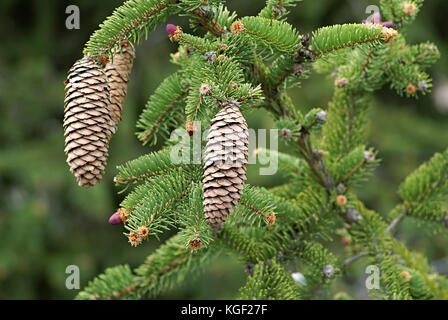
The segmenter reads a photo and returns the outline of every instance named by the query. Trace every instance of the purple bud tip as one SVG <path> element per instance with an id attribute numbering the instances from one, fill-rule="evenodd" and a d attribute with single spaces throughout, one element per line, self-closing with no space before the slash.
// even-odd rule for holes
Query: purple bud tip
<path id="1" fill-rule="evenodd" d="M 393 22 L 383 22 L 382 25 L 384 27 L 391 28 L 395 27 L 394 26 Z"/>
<path id="2" fill-rule="evenodd" d="M 120 217 L 118 213 L 117 212 L 113 214 L 109 219 L 109 223 L 112 225 L 116 225 L 123 224 L 123 222 Z"/>
<path id="3" fill-rule="evenodd" d="M 171 24 L 167 24 L 166 26 L 166 30 L 169 35 L 173 35 L 177 28 L 175 25 Z"/>
<path id="4" fill-rule="evenodd" d="M 377 23 L 377 24 L 381 23 L 381 17 L 380 13 L 377 12 L 373 14 L 371 22 L 373 23 Z"/>
<path id="5" fill-rule="evenodd" d="M 362 20 L 362 24 L 366 24 L 367 22 L 367 20 Z"/>

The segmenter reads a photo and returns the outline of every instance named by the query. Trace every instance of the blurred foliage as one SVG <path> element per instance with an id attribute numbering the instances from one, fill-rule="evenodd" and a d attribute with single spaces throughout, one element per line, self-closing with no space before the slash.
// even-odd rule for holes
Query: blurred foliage
<path id="1" fill-rule="evenodd" d="M 135 136 L 135 123 L 148 97 L 162 80 L 176 68 L 169 63 L 169 54 L 176 49 L 166 36 L 163 25 L 150 35 L 149 40 L 139 46 L 124 110 L 123 121 L 112 141 L 108 166 L 103 182 L 88 190 L 78 187 L 65 162 L 62 122 L 64 89 L 63 83 L 68 69 L 81 55 L 82 48 L 90 35 L 121 1 L 55 0 L 33 1 L 1 0 L 0 5 L 0 27 L 2 31 L 2 49 L 0 53 L 0 299 L 72 299 L 78 291 L 65 289 L 66 266 L 75 264 L 81 268 L 81 287 L 107 267 L 125 263 L 136 266 L 158 245 L 155 241 L 137 248 L 129 247 L 119 228 L 108 225 L 107 220 L 122 199 L 113 184 L 116 166 L 151 150 L 140 145 Z M 428 40 L 438 44 L 442 57 L 433 71 L 435 94 L 423 97 L 416 101 L 398 97 L 388 88 L 383 89 L 373 102 L 370 140 L 383 160 L 375 175 L 360 193 L 368 206 L 384 214 L 392 209 L 398 198 L 396 191 L 401 181 L 422 162 L 446 148 L 448 139 L 448 84 L 448 23 L 445 17 L 448 7 L 448 1 L 432 0 L 426 2 L 417 20 L 408 32 L 408 39 L 416 43 Z M 303 0 L 287 19 L 302 33 L 310 32 L 323 25 L 359 21 L 366 18 L 365 7 L 379 1 L 349 0 Z M 233 294 L 244 282 L 244 267 L 233 258 L 224 256 L 214 262 L 209 271 L 193 284 L 188 282 L 182 287 L 167 293 L 162 297 L 169 299 L 234 298 Z M 440 272 L 448 273 L 447 236 L 421 236 L 422 231 L 414 224 L 405 222 L 397 229 L 398 237 L 427 255 Z M 303 112 L 315 107 L 325 108 L 332 95 L 332 80 L 313 74 L 303 87 L 291 89 L 291 95 Z M 357 298 L 366 297 L 364 267 L 362 260 L 350 266 L 349 287 L 337 285 L 334 292 L 345 291 Z M 263 0 L 240 1 L 232 0 L 227 2 L 230 9 L 235 10 L 241 15 L 254 15 L 265 5 Z M 65 29 L 65 8 L 72 3 L 80 7 L 81 14 L 81 30 Z M 256 164 L 249 167 L 249 182 L 254 185 L 273 186 L 281 183 L 281 177 L 259 176 Z M 250 128 L 270 128 L 273 124 L 263 111 L 256 111 L 248 120 Z M 179 23 L 188 30 L 186 21 L 174 18 L 171 23 Z M 338 242 L 331 246 L 335 252 L 343 250 Z"/>

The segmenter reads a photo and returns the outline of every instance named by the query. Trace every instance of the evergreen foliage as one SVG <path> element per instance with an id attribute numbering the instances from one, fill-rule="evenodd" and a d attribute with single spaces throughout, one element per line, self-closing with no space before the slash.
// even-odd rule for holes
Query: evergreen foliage
<path id="1" fill-rule="evenodd" d="M 169 138 L 172 129 L 178 127 L 183 119 L 182 114 L 182 103 L 187 91 L 182 87 L 179 74 L 174 74 L 163 81 L 151 97 L 144 109 L 137 124 L 137 128 L 143 129 L 137 133 L 137 136 L 145 145 L 146 143 L 157 144 L 157 137 L 159 136 L 165 139 Z"/>
<path id="2" fill-rule="evenodd" d="M 247 283 L 240 290 L 240 298 L 247 300 L 266 300 L 270 299 L 281 300 L 295 300 L 300 298 L 299 291 L 297 286 L 281 264 L 272 261 L 267 264 L 260 263 L 255 265 L 254 271 L 252 276 L 248 277 Z"/>
<path id="3" fill-rule="evenodd" d="M 448 151 L 436 155 L 407 178 L 398 190 L 402 200 L 386 219 L 366 207 L 357 197 L 355 188 L 366 182 L 380 162 L 367 140 L 369 102 L 373 92 L 388 84 L 401 95 L 413 97 L 430 92 L 431 80 L 425 70 L 437 60 L 439 53 L 433 44 L 407 45 L 402 28 L 415 18 L 423 1 L 385 0 L 381 2 L 384 17 L 394 22 L 395 29 L 372 23 L 327 26 L 319 29 L 310 36 L 302 35 L 286 21 L 287 11 L 300 1 L 268 1 L 258 16 L 239 18 L 218 1 L 186 0 L 130 0 L 116 10 L 89 39 L 84 52 L 94 57 L 104 54 L 112 55 L 120 49 L 120 41 L 125 39 L 135 46 L 153 29 L 171 15 L 180 14 L 188 17 L 192 25 L 207 32 L 203 37 L 188 34 L 178 27 L 169 39 L 179 44 L 179 51 L 172 55 L 172 62 L 179 66 L 179 70 L 162 82 L 150 98 L 138 122 L 138 138 L 144 143 L 156 144 L 158 138 L 167 139 L 171 130 L 196 120 L 205 128 L 224 102 L 234 100 L 240 103 L 243 114 L 254 108 L 264 108 L 272 114 L 291 152 L 287 154 L 265 149 L 256 150 L 276 158 L 287 183 L 270 190 L 246 184 L 240 202 L 221 230 L 212 230 L 205 222 L 202 210 L 202 165 L 175 164 L 170 159 L 172 145 L 168 143 L 159 151 L 141 157 L 119 167 L 115 182 L 130 192 L 121 205 L 126 214 L 125 228 L 131 244 L 136 245 L 169 229 L 178 231 L 133 271 L 127 266 L 112 267 L 95 279 L 77 296 L 81 299 L 101 299 L 153 297 L 204 269 L 211 259 L 225 251 L 252 267 L 246 283 L 238 292 L 241 299 L 306 299 L 330 297 L 332 279 L 343 274 L 347 265 L 363 257 L 381 270 L 380 289 L 370 290 L 374 297 L 393 299 L 447 298 L 446 279 L 429 268 L 424 256 L 410 251 L 393 236 L 393 230 L 400 221 L 408 216 L 438 224 L 440 231 L 447 222 L 447 198 Z M 303 116 L 285 90 L 307 77 L 309 68 L 334 76 L 335 90 L 327 111 L 316 108 Z M 353 249 L 348 257 L 337 257 L 325 247 L 325 241 L 334 241 L 340 229 L 352 238 Z M 300 269 L 306 281 L 296 284 L 291 275 L 291 267 Z M 193 127 L 191 140 L 202 134 Z M 410 278 L 403 277 L 403 270 L 409 274 Z"/>

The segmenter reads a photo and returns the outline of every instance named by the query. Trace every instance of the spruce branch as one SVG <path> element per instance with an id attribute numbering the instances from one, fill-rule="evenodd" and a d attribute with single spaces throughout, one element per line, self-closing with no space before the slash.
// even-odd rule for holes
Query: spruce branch
<path id="1" fill-rule="evenodd" d="M 203 54 L 204 54 L 208 51 L 207 48 L 207 44 L 200 38 L 181 32 L 177 40 L 180 44 L 187 45 L 192 48 L 193 48 Z"/>
<path id="2" fill-rule="evenodd" d="M 388 232 L 391 233 L 396 229 L 399 224 L 403 219 L 406 215 L 407 214 L 406 211 L 402 211 L 390 224 L 387 229 Z"/>
<path id="3" fill-rule="evenodd" d="M 408 24 L 414 20 L 418 13 L 422 5 L 423 0 L 381 0 L 380 3 L 381 9 L 383 13 L 387 19 L 392 21 L 397 28 L 401 28 L 406 24 Z"/>
<path id="4" fill-rule="evenodd" d="M 125 228 L 129 231 L 128 238 L 132 245 L 138 245 L 149 236 L 156 236 L 174 224 L 174 216 L 173 206 L 181 199 L 187 195 L 190 188 L 191 178 L 183 169 L 164 175 L 159 178 L 139 187 L 139 190 L 131 197 L 126 198 L 123 202 L 122 205 L 128 212 Z M 143 235 L 141 230 L 145 230 Z"/>
<path id="5" fill-rule="evenodd" d="M 378 24 L 345 24 L 321 28 L 314 32 L 311 43 L 312 43 L 312 49 L 315 55 L 322 55 L 345 48 L 369 43 L 374 44 L 380 42 L 380 41 L 389 42 L 399 34 L 395 30 L 384 27 Z"/>
<path id="6" fill-rule="evenodd" d="M 282 265 L 272 260 L 267 263 L 262 263 L 262 262 L 255 264 L 253 274 L 247 278 L 247 283 L 239 289 L 240 299 L 251 300 L 264 300 L 268 299 L 283 300 L 296 300 L 300 299 L 300 296 L 297 285 L 293 281 L 292 277 L 288 274 Z"/>
<path id="7" fill-rule="evenodd" d="M 163 290 L 170 288 L 184 280 L 184 276 L 188 274 L 188 276 L 193 278 L 198 276 L 210 262 L 220 251 L 216 248 L 211 248 L 200 250 L 193 254 L 190 248 L 185 246 L 181 235 L 175 235 L 162 245 L 152 254 L 148 256 L 144 263 L 135 270 L 136 276 L 136 280 L 139 284 L 138 288 L 145 296 L 153 297 Z"/>
<path id="8" fill-rule="evenodd" d="M 258 16 L 269 19 L 282 20 L 289 14 L 288 8 L 292 8 L 296 6 L 298 2 L 300 2 L 303 0 L 266 0 L 266 6 L 259 12 Z"/>
<path id="9" fill-rule="evenodd" d="M 370 253 L 367 249 L 363 251 L 358 253 L 353 256 L 346 259 L 339 267 L 342 270 L 346 268 L 349 265 L 366 256 Z M 403 218 L 407 215 L 404 211 L 390 223 L 387 228 L 387 233 L 392 234 L 397 227 L 403 220 Z"/>
<path id="10" fill-rule="evenodd" d="M 105 273 L 99 276 L 89 283 L 87 287 L 77 295 L 77 299 L 104 300 L 127 299 L 133 299 L 147 297 L 153 297 L 162 291 L 170 288 L 184 280 L 183 277 L 179 276 L 178 272 L 183 272 L 187 273 L 192 277 L 196 277 L 204 268 L 219 252 L 219 250 L 202 250 L 194 254 L 183 244 L 181 235 L 175 235 L 164 243 L 153 253 L 146 258 L 144 263 L 138 267 L 132 272 L 129 266 L 120 266 L 107 269 Z"/>
<path id="11" fill-rule="evenodd" d="M 412 96 L 427 93 L 431 85 L 429 76 L 423 71 L 438 59 L 439 51 L 430 44 L 407 46 L 404 36 L 379 24 L 351 24 L 331 26 L 318 29 L 311 38 L 301 35 L 284 20 L 287 10 L 299 1 L 293 0 L 268 0 L 265 7 L 257 17 L 244 17 L 239 20 L 216 0 L 208 2 L 209 7 L 198 0 L 165 1 L 145 0 L 131 0 L 118 9 L 90 39 L 84 52 L 92 56 L 119 51 L 118 41 L 126 39 L 134 44 L 172 13 L 180 13 L 189 17 L 193 26 L 199 26 L 209 32 L 203 37 L 186 34 L 180 26 L 167 25 L 168 38 L 180 44 L 178 51 L 171 59 L 181 69 L 165 80 L 151 97 L 137 124 L 141 142 L 155 144 L 157 136 L 166 139 L 170 131 L 184 122 L 192 135 L 191 121 L 198 120 L 206 126 L 223 105 L 234 102 L 244 112 L 255 107 L 263 107 L 272 113 L 284 139 L 299 156 L 266 150 L 257 150 L 277 156 L 280 171 L 286 173 L 287 183 L 272 190 L 239 184 L 243 192 L 234 210 L 220 230 L 209 228 L 203 214 L 202 169 L 197 165 L 175 164 L 170 161 L 170 148 L 143 156 L 118 168 L 116 184 L 123 187 L 135 186 L 121 204 L 120 212 L 131 243 L 135 245 L 172 227 L 179 227 L 179 232 L 164 244 L 133 272 L 126 266 L 109 269 L 86 288 L 78 297 L 116 299 L 153 297 L 200 270 L 224 248 L 238 256 L 244 262 L 255 266 L 254 272 L 240 292 L 242 298 L 284 299 L 313 298 L 328 295 L 327 286 L 350 264 L 365 256 L 382 269 L 382 290 L 376 294 L 394 299 L 441 297 L 447 293 L 429 274 L 433 272 L 423 257 L 410 251 L 391 234 L 406 216 L 423 217 L 428 220 L 441 222 L 442 199 L 446 194 L 447 154 L 438 155 L 406 180 L 399 189 L 403 202 L 393 210 L 389 226 L 378 213 L 368 209 L 356 197 L 353 188 L 368 178 L 379 163 L 374 152 L 367 147 L 368 103 L 372 92 L 388 82 L 401 94 Z M 335 74 L 335 92 L 327 112 L 315 108 L 303 116 L 285 91 L 307 77 L 312 63 L 319 70 Z M 337 225 L 341 225 L 360 251 L 337 266 L 338 260 L 322 245 L 322 241 L 333 241 Z M 403 0 L 389 0 L 394 22 L 402 24 L 412 21 L 421 1 L 415 0 L 416 10 L 402 7 Z M 303 263 L 306 285 L 296 285 L 286 271 L 288 263 L 294 263 L 298 259 Z M 400 276 L 405 270 L 414 280 L 407 282 Z M 216 12 L 209 8 L 218 4 Z"/>
<path id="12" fill-rule="evenodd" d="M 160 132 L 162 133 L 162 137 L 167 138 L 170 130 L 180 124 L 183 119 L 181 116 L 182 102 L 188 91 L 188 86 L 182 86 L 180 76 L 176 73 L 175 73 L 164 80 L 156 90 L 146 105 L 137 123 L 137 127 L 140 131 L 137 133 L 137 137 L 145 144 L 149 142 L 154 145 L 157 141 L 156 134 Z"/>
<path id="13" fill-rule="evenodd" d="M 155 28 L 157 24 L 165 20 L 170 15 L 175 14 L 179 10 L 177 6 L 178 0 L 129 0 L 114 11 L 112 15 L 105 20 L 98 30 L 94 32 L 85 46 L 84 53 L 89 54 L 94 58 L 98 57 L 102 54 L 107 54 L 112 55 L 115 50 L 119 50 L 121 40 L 127 40 L 131 43 L 138 43 L 146 35 Z"/>
<path id="14" fill-rule="evenodd" d="M 251 229 L 248 228 L 245 230 L 241 227 L 226 225 L 219 231 L 218 238 L 220 243 L 225 247 L 240 254 L 245 262 L 250 263 L 257 263 L 257 261 L 262 261 L 267 260 L 275 256 L 277 252 L 276 248 L 272 244 L 259 240 L 253 239 L 248 233 Z"/>
<path id="15" fill-rule="evenodd" d="M 291 54 L 299 48 L 300 44 L 300 36 L 289 24 L 275 20 L 271 20 L 259 17 L 246 17 L 239 21 L 234 23 L 233 26 L 238 26 L 239 29 L 236 28 L 231 32 L 235 34 L 247 35 L 253 39 L 257 44 L 264 47 L 268 47 L 272 50 L 273 49 L 286 54 Z"/>
<path id="16" fill-rule="evenodd" d="M 212 17 L 210 17 L 210 15 L 205 14 L 203 10 L 199 9 L 195 9 L 197 10 L 192 11 L 192 13 L 197 19 L 199 24 L 212 34 L 217 37 L 220 37 L 225 34 L 229 32 L 226 27 L 225 29 L 220 23 L 219 24 L 216 18 Z M 221 13 L 225 12 L 224 6 L 221 5 L 218 9 Z"/>
<path id="17" fill-rule="evenodd" d="M 134 276 L 129 266 L 125 265 L 123 266 L 118 266 L 111 268 L 107 268 L 104 273 L 96 278 L 92 281 L 90 281 L 87 287 L 77 295 L 76 299 L 89 300 L 97 300 L 101 299 L 106 300 L 121 299 L 125 298 L 134 299 L 141 297 L 135 293 L 135 289 Z"/>
<path id="18" fill-rule="evenodd" d="M 117 167 L 118 173 L 114 179 L 116 185 L 126 187 L 133 183 L 136 183 L 144 181 L 151 181 L 157 177 L 179 169 L 186 169 L 186 166 L 182 164 L 174 164 L 171 160 L 171 149 L 166 149 L 151 153 L 130 161 L 123 165 Z"/>

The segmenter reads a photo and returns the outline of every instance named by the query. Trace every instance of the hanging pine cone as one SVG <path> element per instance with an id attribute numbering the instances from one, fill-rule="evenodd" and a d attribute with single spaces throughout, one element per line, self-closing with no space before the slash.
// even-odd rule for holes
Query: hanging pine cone
<path id="1" fill-rule="evenodd" d="M 86 56 L 76 62 L 70 70 L 66 84 L 66 88 L 64 112 L 64 121 L 65 151 L 70 169 L 77 179 L 79 185 L 87 187 L 95 185 L 101 179 L 105 169 L 108 153 L 108 143 L 112 134 L 111 127 L 113 122 L 108 109 L 110 104 L 109 89 L 106 75 L 102 68 Z"/>
<path id="2" fill-rule="evenodd" d="M 224 223 L 229 214 L 233 213 L 234 208 L 238 203 L 243 188 L 243 184 L 246 179 L 246 167 L 248 155 L 248 129 L 246 121 L 240 111 L 238 102 L 232 101 L 224 104 L 223 108 L 215 116 L 211 122 L 211 127 L 207 137 L 208 141 L 205 150 L 203 186 L 204 196 L 204 212 L 206 221 L 209 225 L 219 227 Z"/>
<path id="3" fill-rule="evenodd" d="M 121 44 L 122 50 L 114 55 L 113 61 L 107 64 L 105 70 L 110 88 L 110 111 L 113 122 L 112 132 L 115 132 L 122 117 L 122 109 L 127 90 L 127 86 L 133 64 L 133 61 L 135 57 L 135 52 L 129 42 L 125 40 Z"/>

